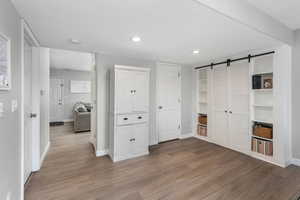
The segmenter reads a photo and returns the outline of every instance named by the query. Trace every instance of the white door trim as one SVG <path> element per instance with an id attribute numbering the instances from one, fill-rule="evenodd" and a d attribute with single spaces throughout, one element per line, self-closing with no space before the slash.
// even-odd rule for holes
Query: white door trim
<path id="1" fill-rule="evenodd" d="M 20 183 L 21 189 L 21 200 L 25 199 L 24 198 L 24 145 L 25 147 L 24 140 L 24 84 L 25 79 L 24 72 L 24 66 L 25 68 L 24 59 L 24 46 L 25 38 L 29 39 L 33 47 L 39 47 L 39 43 L 27 23 L 22 18 L 21 23 L 21 79 L 21 101 L 20 105 L 21 121 L 20 119 L 21 125 L 21 164 L 20 171 L 21 185 Z M 33 160 L 32 167 L 33 167 L 32 171 L 37 171 L 40 167 L 40 148 L 39 125 L 39 118 L 36 118 L 33 123 L 33 129 L 32 154 L 32 162 Z M 38 56 L 36 51 L 33 49 L 33 72 L 32 76 L 33 80 L 33 85 L 39 76 L 38 75 L 38 65 L 39 64 L 35 63 Z M 36 91 L 37 87 L 33 87 L 33 105 L 37 105 L 34 109 L 39 117 L 39 103 L 36 101 L 39 101 L 39 90 Z"/>
<path id="2" fill-rule="evenodd" d="M 158 108 L 158 93 L 159 85 L 158 76 L 159 72 L 158 68 L 160 67 L 167 66 L 177 67 L 181 67 L 181 66 L 176 64 L 159 62 L 159 63 L 156 64 L 156 72 L 155 89 L 155 129 L 154 127 L 155 132 L 156 133 L 151 136 L 152 137 L 154 138 L 150 138 L 150 145 L 154 145 L 159 143 L 159 128 L 158 123 L 159 125 L 159 120 L 158 113 L 159 115 Z M 180 95 L 181 99 L 180 100 L 182 101 L 181 81 L 181 77 L 182 73 L 180 71 Z M 178 139 L 180 139 L 182 133 L 181 132 L 178 136 Z M 180 111 L 179 109 L 180 114 L 180 118 L 181 118 L 181 107 L 180 105 Z M 181 119 L 180 120 L 180 127 L 182 127 L 181 120 Z M 181 104 L 181 102 L 179 103 Z"/>

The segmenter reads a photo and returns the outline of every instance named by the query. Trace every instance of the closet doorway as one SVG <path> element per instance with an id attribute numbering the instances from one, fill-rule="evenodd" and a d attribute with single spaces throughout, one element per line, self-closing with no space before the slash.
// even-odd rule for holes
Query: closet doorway
<path id="1" fill-rule="evenodd" d="M 163 142 L 180 138 L 181 130 L 181 66 L 175 65 L 160 63 L 157 67 L 157 124 L 158 142 Z"/>
<path id="2" fill-rule="evenodd" d="M 213 113 L 213 139 L 215 143 L 241 152 L 249 152 L 249 142 L 250 144 L 249 135 L 249 121 L 250 123 L 249 114 L 249 64 L 247 60 L 233 63 L 229 66 L 225 64 L 214 68 L 212 82 L 213 90 L 213 103 L 212 107 Z"/>

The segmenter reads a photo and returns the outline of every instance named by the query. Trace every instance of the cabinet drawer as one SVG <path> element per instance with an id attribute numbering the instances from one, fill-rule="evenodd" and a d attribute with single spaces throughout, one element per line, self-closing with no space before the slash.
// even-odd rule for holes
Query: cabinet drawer
<path id="1" fill-rule="evenodd" d="M 117 118 L 117 124 L 118 126 L 122 125 L 126 125 L 134 123 L 134 116 L 130 115 L 118 115 Z"/>
<path id="2" fill-rule="evenodd" d="M 133 121 L 133 123 L 143 123 L 148 121 L 148 114 L 135 114 L 131 116 Z"/>

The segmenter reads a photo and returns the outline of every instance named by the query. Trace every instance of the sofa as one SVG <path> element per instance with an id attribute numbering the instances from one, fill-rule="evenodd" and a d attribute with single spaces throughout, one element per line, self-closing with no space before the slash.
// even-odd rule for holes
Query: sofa
<path id="1" fill-rule="evenodd" d="M 90 103 L 79 102 L 74 105 L 74 131 L 75 133 L 84 132 L 90 131 L 91 127 L 91 111 L 92 107 Z"/>

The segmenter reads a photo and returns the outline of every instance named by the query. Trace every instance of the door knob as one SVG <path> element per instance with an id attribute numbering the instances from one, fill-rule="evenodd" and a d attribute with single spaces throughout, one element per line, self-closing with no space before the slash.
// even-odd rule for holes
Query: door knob
<path id="1" fill-rule="evenodd" d="M 158 106 L 158 109 L 162 109 L 163 107 L 162 106 Z"/>
<path id="2" fill-rule="evenodd" d="M 228 113 L 228 111 L 226 110 L 223 112 Z"/>
<path id="3" fill-rule="evenodd" d="M 30 118 L 36 118 L 37 116 L 37 114 L 35 113 L 30 113 Z"/>
<path id="4" fill-rule="evenodd" d="M 229 111 L 230 114 L 232 114 L 232 111 Z"/>

